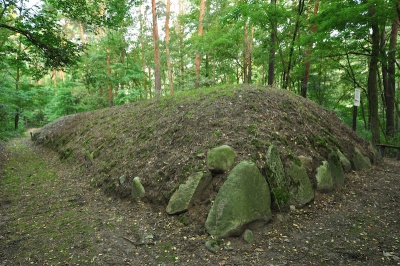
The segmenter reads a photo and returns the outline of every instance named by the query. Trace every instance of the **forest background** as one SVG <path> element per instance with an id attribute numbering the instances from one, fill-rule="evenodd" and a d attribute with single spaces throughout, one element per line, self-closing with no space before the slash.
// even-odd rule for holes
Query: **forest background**
<path id="1" fill-rule="evenodd" d="M 308 98 L 333 111 L 348 125 L 352 125 L 353 110 L 357 112 L 357 132 L 374 143 L 400 144 L 400 72 L 398 31 L 400 12 L 400 0 L 333 0 L 329 1 L 281 0 L 166 0 L 162 1 L 116 0 L 45 0 L 41 1 L 1 0 L 0 23 L 0 139 L 4 140 L 23 133 L 27 127 L 39 127 L 61 116 L 170 95 L 178 92 L 212 86 L 226 86 L 232 84 L 265 84 L 289 90 Z M 353 107 L 355 88 L 361 91 L 360 105 L 357 109 Z"/>

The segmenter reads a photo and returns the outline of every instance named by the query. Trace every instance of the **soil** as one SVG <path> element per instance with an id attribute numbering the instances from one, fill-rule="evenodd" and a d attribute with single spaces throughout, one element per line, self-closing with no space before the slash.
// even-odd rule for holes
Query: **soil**
<path id="1" fill-rule="evenodd" d="M 36 145 L 27 137 L 0 144 L 0 265 L 400 265 L 400 162 L 388 157 L 379 162 L 371 153 L 368 143 L 355 134 L 330 112 L 308 101 L 288 95 L 284 92 L 274 93 L 256 87 L 236 90 L 231 95 L 225 91 L 198 93 L 195 103 L 185 94 L 182 102 L 174 98 L 65 117 L 43 128 L 35 141 L 46 145 Z M 203 229 L 207 209 L 218 188 L 217 182 L 226 176 L 214 176 L 215 190 L 207 191 L 205 200 L 180 216 L 171 216 L 165 213 L 166 200 L 187 173 L 204 169 L 204 156 L 210 148 L 222 144 L 229 144 L 238 152 L 238 160 L 251 158 L 262 168 L 264 151 L 272 143 L 279 147 L 284 164 L 295 155 L 311 156 L 314 165 L 319 165 L 329 151 L 336 148 L 348 155 L 353 147 L 357 147 L 374 162 L 371 169 L 346 174 L 345 185 L 327 194 L 315 193 L 314 201 L 299 209 L 274 210 L 272 219 L 267 225 L 253 230 L 255 240 L 248 244 L 241 236 L 215 240 Z M 148 196 L 138 201 L 132 200 L 121 185 L 114 181 L 124 174 L 128 180 L 138 174 L 142 179 Z M 207 240 L 213 240 L 218 251 L 213 253 L 204 246 Z M 308 173 L 312 176 L 316 169 L 311 168 Z M 159 111 L 156 106 L 164 106 L 163 112 Z"/>

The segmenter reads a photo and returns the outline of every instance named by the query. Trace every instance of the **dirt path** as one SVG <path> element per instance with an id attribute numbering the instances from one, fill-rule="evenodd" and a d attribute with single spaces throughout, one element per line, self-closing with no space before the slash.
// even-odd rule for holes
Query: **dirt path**
<path id="1" fill-rule="evenodd" d="M 60 162 L 54 153 L 33 145 L 26 137 L 0 144 L 0 265 L 323 265 L 400 265 L 400 162 L 392 159 L 385 159 L 385 163 L 375 167 L 370 171 L 354 173 L 347 176 L 346 185 L 333 193 L 316 195 L 316 201 L 303 209 L 285 213 L 275 214 L 269 224 L 255 232 L 255 241 L 250 245 L 240 238 L 231 238 L 217 241 L 221 250 L 215 254 L 206 249 L 204 243 L 212 238 L 204 233 L 204 228 L 186 224 L 178 217 L 166 215 L 164 208 L 107 197 L 98 190 L 81 181 L 80 170 Z"/>

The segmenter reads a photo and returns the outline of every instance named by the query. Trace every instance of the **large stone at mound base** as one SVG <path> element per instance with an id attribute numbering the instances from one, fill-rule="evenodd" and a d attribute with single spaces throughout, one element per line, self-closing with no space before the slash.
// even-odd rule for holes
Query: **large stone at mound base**
<path id="1" fill-rule="evenodd" d="M 275 146 L 271 145 L 268 150 L 266 156 L 266 161 L 267 177 L 268 183 L 270 187 L 273 200 L 273 204 L 278 207 L 282 207 L 286 203 L 287 203 L 290 197 L 288 190 L 288 187 L 286 177 L 282 163 L 279 154 L 279 152 Z"/>
<path id="2" fill-rule="evenodd" d="M 358 148 L 354 148 L 353 155 L 353 162 L 352 160 L 354 170 L 357 171 L 371 168 L 371 163 L 368 157 L 366 157 L 362 154 Z"/>
<path id="3" fill-rule="evenodd" d="M 221 145 L 223 146 L 217 147 L 209 151 L 207 155 L 207 165 L 208 169 L 212 172 L 218 173 L 222 173 L 230 169 L 234 162 L 235 156 L 236 158 L 236 154 L 234 151 L 231 147 L 226 145 Z"/>
<path id="4" fill-rule="evenodd" d="M 334 186 L 340 186 L 344 185 L 344 180 L 345 176 L 343 170 L 340 158 L 337 152 L 331 152 L 328 156 L 328 168 L 331 173 L 332 178 Z"/>
<path id="5" fill-rule="evenodd" d="M 271 203 L 269 188 L 265 179 L 261 174 L 258 168 L 254 163 L 247 161 L 243 161 L 233 168 L 227 179 L 222 186 L 219 191 L 208 215 L 205 225 L 208 232 L 212 235 L 217 237 L 238 236 L 250 225 L 257 222 L 264 223 L 268 222 L 271 217 L 270 203 Z"/>
<path id="6" fill-rule="evenodd" d="M 314 192 L 309 177 L 305 168 L 303 165 L 299 166 L 292 162 L 286 169 L 286 175 L 290 183 L 289 192 L 291 197 L 289 203 L 290 204 L 295 206 L 299 208 L 302 207 L 309 202 L 314 199 Z"/>
<path id="7" fill-rule="evenodd" d="M 324 192 L 329 192 L 333 190 L 334 188 L 333 180 L 332 177 L 331 172 L 329 168 L 329 165 L 327 161 L 323 161 L 322 165 L 319 167 L 317 169 L 316 179 L 317 183 L 317 191 Z"/>
<path id="8" fill-rule="evenodd" d="M 337 153 L 340 159 L 340 161 L 342 165 L 343 171 L 346 173 L 350 173 L 352 169 L 351 164 L 351 163 L 343 153 L 339 150 L 338 149 Z"/>
<path id="9" fill-rule="evenodd" d="M 186 183 L 180 185 L 178 189 L 175 192 L 170 199 L 166 210 L 168 214 L 178 214 L 187 211 L 188 209 L 208 185 L 211 181 L 212 177 L 210 171 L 200 172 L 190 175 Z"/>

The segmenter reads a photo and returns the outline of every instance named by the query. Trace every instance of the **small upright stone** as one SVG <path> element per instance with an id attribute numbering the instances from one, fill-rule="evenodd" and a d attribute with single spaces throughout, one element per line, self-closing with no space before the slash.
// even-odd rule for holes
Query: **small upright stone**
<path id="1" fill-rule="evenodd" d="M 317 190 L 321 192 L 329 192 L 333 190 L 334 188 L 333 181 L 332 177 L 331 172 L 329 169 L 329 165 L 327 161 L 323 161 L 322 165 L 319 167 L 317 169 L 316 179 L 317 183 Z"/>
<path id="2" fill-rule="evenodd" d="M 355 148 L 354 147 L 353 156 L 353 167 L 355 171 L 357 171 L 371 168 L 371 163 L 369 158 L 364 156 L 360 151 L 359 149 Z"/>
<path id="3" fill-rule="evenodd" d="M 143 186 L 140 181 L 139 177 L 135 177 L 133 180 L 132 189 L 131 195 L 133 199 L 137 199 L 142 198 L 145 194 L 145 190 Z"/>
<path id="4" fill-rule="evenodd" d="M 254 235 L 252 231 L 248 229 L 247 229 L 244 231 L 243 238 L 247 243 L 252 244 L 254 240 Z"/>

